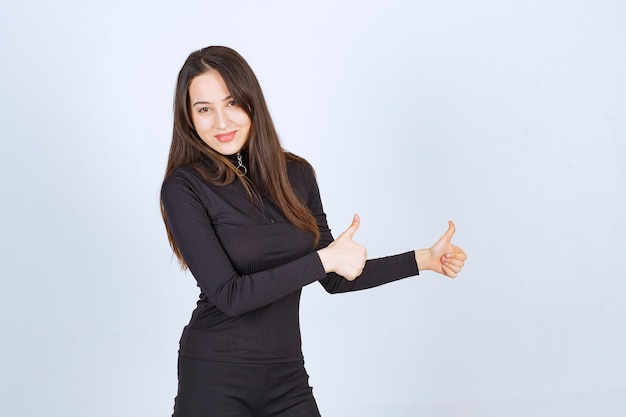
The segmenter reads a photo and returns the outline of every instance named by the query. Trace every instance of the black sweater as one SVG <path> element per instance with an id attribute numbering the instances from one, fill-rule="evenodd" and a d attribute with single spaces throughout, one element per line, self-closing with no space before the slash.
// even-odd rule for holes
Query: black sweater
<path id="1" fill-rule="evenodd" d="M 354 282 L 332 273 L 326 275 L 316 250 L 331 244 L 333 238 L 327 224 L 314 174 L 310 167 L 297 162 L 287 164 L 289 178 L 297 194 L 312 212 L 318 224 L 321 236 L 318 248 L 314 247 L 313 236 L 294 227 L 269 200 L 263 198 L 263 205 L 253 205 L 240 180 L 225 186 L 215 186 L 208 183 L 193 169 L 188 167 L 178 169 L 169 175 L 163 183 L 161 198 L 173 237 L 198 284 L 201 291 L 199 300 L 189 323 L 184 329 L 180 343 L 180 355 L 213 361 L 271 363 L 298 360 L 302 359 L 299 319 L 299 302 L 302 287 L 318 280 L 330 294 L 364 289 L 418 274 L 414 252 L 367 261 L 363 272 Z"/>

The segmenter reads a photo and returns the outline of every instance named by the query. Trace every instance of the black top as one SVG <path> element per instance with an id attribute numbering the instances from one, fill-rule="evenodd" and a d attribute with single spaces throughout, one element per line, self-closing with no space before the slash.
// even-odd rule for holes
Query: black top
<path id="1" fill-rule="evenodd" d="M 201 291 L 197 306 L 181 337 L 180 355 L 213 361 L 275 363 L 302 359 L 299 319 L 299 304 L 301 287 L 318 280 L 328 292 L 333 293 L 364 289 L 418 274 L 414 252 L 367 261 L 363 272 L 354 282 L 332 273 L 326 275 L 316 250 L 331 244 L 333 238 L 327 224 L 313 170 L 307 165 L 292 161 L 287 166 L 288 176 L 297 194 L 312 212 L 318 224 L 321 236 L 318 248 L 314 247 L 313 235 L 295 228 L 268 199 L 262 198 L 263 204 L 253 204 L 239 180 L 223 187 L 208 184 L 193 168 L 185 167 L 176 170 L 167 177 L 163 184 L 161 197 L 172 234 Z"/>

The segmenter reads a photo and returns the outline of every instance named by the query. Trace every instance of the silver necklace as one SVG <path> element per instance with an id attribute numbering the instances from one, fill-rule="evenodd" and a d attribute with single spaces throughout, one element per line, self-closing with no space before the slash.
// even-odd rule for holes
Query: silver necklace
<path id="1" fill-rule="evenodd" d="M 238 164 L 236 168 L 244 177 L 246 175 L 248 171 L 246 167 L 243 164 L 243 159 L 241 153 L 242 152 L 238 152 L 236 156 L 237 156 L 237 162 Z"/>

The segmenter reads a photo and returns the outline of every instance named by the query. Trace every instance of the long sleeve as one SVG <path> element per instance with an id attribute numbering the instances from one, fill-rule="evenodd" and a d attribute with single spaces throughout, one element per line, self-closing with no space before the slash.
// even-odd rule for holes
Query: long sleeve
<path id="1" fill-rule="evenodd" d="M 368 261 L 362 275 L 351 282 L 335 274 L 326 274 L 316 250 L 325 247 L 333 241 L 323 210 L 313 169 L 305 163 L 289 162 L 286 169 L 295 191 L 311 210 L 319 227 L 321 238 L 316 249 L 312 234 L 298 229 L 286 220 L 281 212 L 267 199 L 253 203 L 239 180 L 224 186 L 209 185 L 193 168 L 180 168 L 168 176 L 162 185 L 161 200 L 172 235 L 201 291 L 197 306 L 181 337 L 180 352 L 186 356 L 215 361 L 272 363 L 302 360 L 298 312 L 301 287 L 318 280 L 330 293 L 350 291 L 372 287 L 418 273 L 414 257 L 410 253 Z"/>
<path id="2" fill-rule="evenodd" d="M 239 182 L 222 187 L 210 187 L 188 168 L 172 173 L 163 183 L 161 199 L 172 235 L 202 292 L 215 306 L 228 316 L 240 315 L 269 304 L 325 276 L 319 257 L 312 249 L 312 238 L 304 236 L 293 237 L 304 232 L 290 230 L 294 227 L 278 220 L 279 213 L 270 213 L 268 224 L 257 224 L 259 219 L 266 220 L 253 206 Z M 279 253 L 282 247 L 288 247 L 290 252 L 286 258 L 284 253 Z M 274 247 L 268 247 L 269 241 Z"/>

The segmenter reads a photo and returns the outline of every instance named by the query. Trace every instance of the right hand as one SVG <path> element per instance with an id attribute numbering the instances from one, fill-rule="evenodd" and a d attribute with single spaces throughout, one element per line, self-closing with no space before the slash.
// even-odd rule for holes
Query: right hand
<path id="1" fill-rule="evenodd" d="M 342 233 L 327 247 L 318 251 L 319 257 L 326 272 L 334 272 L 348 280 L 352 281 L 358 277 L 362 272 L 367 258 L 367 252 L 366 248 L 353 241 L 353 236 L 358 229 L 360 224 L 360 217 L 355 213 L 352 224 Z"/>

